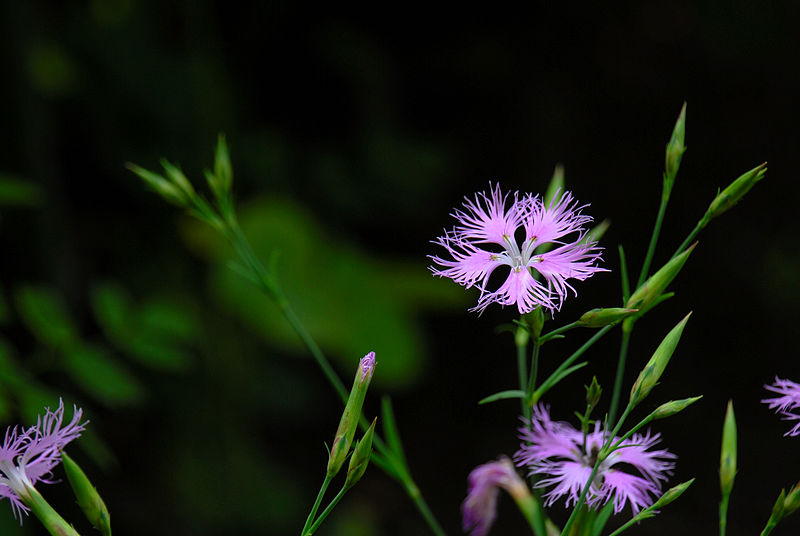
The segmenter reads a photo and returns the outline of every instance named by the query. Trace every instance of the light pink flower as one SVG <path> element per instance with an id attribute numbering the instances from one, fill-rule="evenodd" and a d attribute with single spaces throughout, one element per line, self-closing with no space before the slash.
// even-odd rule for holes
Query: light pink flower
<path id="1" fill-rule="evenodd" d="M 800 415 L 794 412 L 800 407 L 800 384 L 787 380 L 776 377 L 773 384 L 763 386 L 768 390 L 781 395 L 777 397 L 763 400 L 761 401 L 767 404 L 770 409 L 774 410 L 783 416 L 784 420 L 791 420 L 796 421 L 800 420 Z M 800 421 L 783 435 L 790 436 L 796 436 L 800 435 Z"/>
<path id="2" fill-rule="evenodd" d="M 504 489 L 516 498 L 530 492 L 518 474 L 511 460 L 504 456 L 497 461 L 490 462 L 476 467 L 469 475 L 469 490 L 466 500 L 462 503 L 463 529 L 470 532 L 471 536 L 485 536 L 489 531 L 496 517 L 497 502 L 500 488 Z"/>
<path id="3" fill-rule="evenodd" d="M 558 201 L 546 205 L 539 196 L 502 193 L 498 185 L 490 186 L 489 193 L 481 192 L 472 199 L 466 198 L 462 209 L 456 209 L 453 214 L 457 222 L 456 226 L 433 242 L 445 248 L 449 258 L 430 256 L 434 264 L 431 268 L 434 275 L 450 278 L 467 288 L 475 286 L 482 291 L 474 311 L 483 311 L 489 304 L 516 305 L 520 313 L 527 313 L 540 306 L 551 311 L 558 310 L 569 291 L 576 293 L 568 280 L 584 280 L 599 271 L 607 271 L 596 266 L 601 250 L 595 243 L 586 239 L 586 225 L 592 221 L 592 217 L 581 214 L 582 209 L 569 192 L 563 192 Z M 503 283 L 494 292 L 486 289 L 492 272 L 502 266 L 508 266 L 509 272 Z M 553 249 L 543 253 L 538 247 L 549 243 Z M 536 280 L 537 272 L 545 281 Z"/>
<path id="4" fill-rule="evenodd" d="M 605 439 L 599 422 L 584 436 L 583 432 L 567 423 L 551 421 L 547 406 L 538 405 L 534 408 L 529 427 L 520 428 L 521 449 L 513 456 L 518 466 L 527 466 L 531 474 L 540 476 L 536 487 L 552 488 L 542 496 L 548 507 L 561 497 L 566 496 L 566 507 L 576 504 L 589 478 Z M 654 497 L 660 496 L 662 482 L 666 480 L 674 466 L 675 455 L 666 450 L 650 450 L 660 439 L 660 434 L 635 434 L 621 443 L 622 448 L 611 453 L 600 465 L 587 494 L 586 503 L 590 506 L 603 505 L 610 500 L 614 500 L 614 512 L 618 513 L 629 503 L 634 514 L 653 503 Z"/>
<path id="5" fill-rule="evenodd" d="M 39 417 L 36 425 L 20 431 L 16 427 L 7 429 L 4 440 L 0 448 L 0 498 L 8 498 L 15 516 L 21 518 L 20 513 L 30 510 L 24 502 L 37 482 L 54 483 L 48 479 L 52 469 L 61 462 L 61 450 L 70 442 L 79 437 L 87 422 L 81 423 L 82 411 L 74 407 L 72 422 L 62 427 L 64 410 L 63 403 L 60 399 L 58 408 L 54 412 L 46 407 L 44 417 Z"/>

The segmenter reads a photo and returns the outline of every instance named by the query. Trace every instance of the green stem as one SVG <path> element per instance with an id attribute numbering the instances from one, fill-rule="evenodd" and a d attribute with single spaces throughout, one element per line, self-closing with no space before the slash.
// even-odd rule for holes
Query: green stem
<path id="1" fill-rule="evenodd" d="M 52 536 L 80 536 L 78 532 L 51 507 L 34 487 L 29 487 L 26 494 L 22 495 L 23 501 L 31 510 L 31 511 L 40 521 Z"/>
<path id="2" fill-rule="evenodd" d="M 770 519 L 765 527 L 760 534 L 760 536 L 768 536 L 774 529 L 777 525 L 778 524 L 771 519 Z"/>
<path id="3" fill-rule="evenodd" d="M 608 426 L 613 426 L 617 411 L 621 394 L 621 388 L 623 380 L 632 326 L 632 322 L 630 328 L 626 329 L 623 322 L 622 339 L 618 359 L 618 363 L 609 412 L 608 421 Z"/>
<path id="4" fill-rule="evenodd" d="M 557 337 L 559 335 L 575 328 L 580 327 L 580 322 L 576 321 L 569 324 L 562 326 L 547 333 L 539 337 L 539 343 L 542 344 Z"/>
<path id="5" fill-rule="evenodd" d="M 604 335 L 611 330 L 613 326 L 604 326 L 575 352 L 563 362 L 559 366 L 547 379 L 543 381 L 539 388 L 532 392 L 529 404 L 532 404 L 539 400 L 544 393 L 552 387 L 557 377 L 573 363 L 577 359 Z"/>
<path id="6" fill-rule="evenodd" d="M 324 521 L 338 503 L 342 498 L 349 488 L 343 487 L 330 503 L 320 515 L 307 532 L 304 532 L 302 536 L 311 536 L 319 527 Z"/>
<path id="7" fill-rule="evenodd" d="M 446 536 L 446 534 L 433 514 L 414 482 L 409 480 L 409 481 L 405 483 L 407 493 L 413 501 L 433 532 L 438 536 Z"/>
<path id="8" fill-rule="evenodd" d="M 707 224 L 709 220 L 704 215 L 702 219 L 698 222 L 693 230 L 689 234 L 682 243 L 673 254 L 671 258 L 673 258 L 677 256 L 685 250 L 694 240 L 699 233 Z"/>
<path id="9" fill-rule="evenodd" d="M 530 394 L 534 392 L 537 380 L 539 364 L 539 357 L 541 345 L 538 341 L 534 340 L 531 358 L 531 368 L 526 390 L 526 396 L 524 400 L 528 400 L 530 398 Z"/>
<path id="10" fill-rule="evenodd" d="M 725 494 L 722 498 L 719 507 L 719 530 L 720 536 L 725 536 L 726 532 L 727 518 L 727 514 L 729 499 L 729 495 Z"/>
<path id="11" fill-rule="evenodd" d="M 301 532 L 301 536 L 303 536 L 308 531 L 312 524 L 316 516 L 316 514 L 321 503 L 325 493 L 331 481 L 331 476 L 326 473 L 325 478 L 319 491 L 314 504 L 308 516 L 305 524 Z"/>
<path id="12" fill-rule="evenodd" d="M 662 198 L 654 227 L 646 256 L 636 287 L 637 288 L 641 286 L 647 278 L 647 277 L 654 254 L 667 205 L 669 197 L 662 194 Z"/>
<path id="13" fill-rule="evenodd" d="M 530 407 L 527 403 L 527 397 L 528 393 L 526 389 L 528 379 L 527 362 L 527 341 L 523 344 L 519 337 L 515 337 L 517 356 L 517 360 L 519 384 L 520 390 L 525 391 L 526 395 L 525 397 L 521 399 L 522 413 L 526 420 L 530 420 Z"/>
<path id="14" fill-rule="evenodd" d="M 620 259 L 620 270 L 622 294 L 622 300 L 623 306 L 627 303 L 630 296 L 629 278 L 627 270 L 627 263 L 623 247 L 620 243 L 618 246 L 618 251 Z"/>

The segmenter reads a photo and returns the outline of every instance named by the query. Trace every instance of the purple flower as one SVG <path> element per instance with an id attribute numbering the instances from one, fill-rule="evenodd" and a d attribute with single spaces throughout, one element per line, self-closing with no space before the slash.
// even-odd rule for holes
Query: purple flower
<path id="1" fill-rule="evenodd" d="M 581 214 L 581 208 L 569 192 L 564 192 L 558 201 L 546 205 L 539 196 L 502 193 L 499 185 L 491 186 L 489 193 L 481 192 L 473 199 L 465 198 L 463 210 L 457 209 L 453 213 L 458 225 L 433 242 L 443 246 L 452 259 L 430 256 L 436 266 L 430 267 L 434 275 L 450 278 L 467 288 L 475 285 L 481 292 L 477 306 L 470 310 L 483 311 L 489 304 L 516 305 L 521 315 L 541 306 L 552 311 L 559 309 L 569 290 L 575 291 L 568 279 L 584 280 L 599 271 L 606 271 L 594 265 L 600 258 L 600 249 L 593 241 L 585 240 L 587 230 L 584 226 L 592 221 L 592 217 Z M 498 289 L 490 292 L 486 287 L 492 273 L 501 266 L 509 267 L 508 275 Z M 555 246 L 550 251 L 537 253 L 538 247 L 547 244 Z M 532 270 L 541 275 L 545 282 L 537 281 Z"/>
<path id="2" fill-rule="evenodd" d="M 517 473 L 512 461 L 504 456 L 497 461 L 486 463 L 475 468 L 468 477 L 469 485 L 469 490 L 466 500 L 462 503 L 463 525 L 464 531 L 470 531 L 471 536 L 485 536 L 489 531 L 496 517 L 496 507 L 500 488 L 504 489 L 516 499 L 531 493 Z"/>
<path id="3" fill-rule="evenodd" d="M 534 409 L 529 428 L 520 428 L 521 447 L 514 457 L 517 465 L 529 467 L 530 474 L 542 477 L 537 483 L 537 487 L 553 487 L 542 496 L 548 507 L 562 496 L 566 496 L 566 507 L 577 503 L 590 475 L 605 438 L 599 422 L 584 436 L 583 432 L 564 422 L 555 422 L 550 419 L 548 408 L 538 404 Z M 621 443 L 622 448 L 611 453 L 600 465 L 587 495 L 586 502 L 589 506 L 602 505 L 613 499 L 615 513 L 619 513 L 629 501 L 634 514 L 652 504 L 654 497 L 660 495 L 662 483 L 674 467 L 675 455 L 666 450 L 648 450 L 660 441 L 660 434 L 635 434 Z M 630 469 L 634 469 L 639 474 L 634 474 Z"/>
<path id="4" fill-rule="evenodd" d="M 21 518 L 20 513 L 30 510 L 25 503 L 31 491 L 37 482 L 53 483 L 48 477 L 54 467 L 60 463 L 60 451 L 71 441 L 79 437 L 87 422 L 81 423 L 82 409 L 74 408 L 72 422 L 62 427 L 64 410 L 63 401 L 59 400 L 59 405 L 55 412 L 46 407 L 44 417 L 39 417 L 36 425 L 18 432 L 17 426 L 6 429 L 5 438 L 0 448 L 0 498 L 9 498 L 15 517 Z"/>
<path id="5" fill-rule="evenodd" d="M 768 390 L 781 395 L 775 398 L 765 399 L 761 402 L 768 404 L 769 408 L 774 410 L 783 416 L 784 420 L 800 420 L 800 415 L 792 412 L 800 407 L 800 384 L 787 380 L 776 377 L 773 385 L 763 386 Z M 796 423 L 784 436 L 796 436 L 800 435 L 800 423 Z"/>

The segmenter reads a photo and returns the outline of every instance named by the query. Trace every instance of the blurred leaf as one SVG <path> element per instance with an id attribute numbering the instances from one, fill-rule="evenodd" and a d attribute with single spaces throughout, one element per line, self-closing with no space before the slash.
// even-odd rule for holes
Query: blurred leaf
<path id="1" fill-rule="evenodd" d="M 24 324 L 39 341 L 53 348 L 64 348 L 75 343 L 77 337 L 76 330 L 61 298 L 54 290 L 44 287 L 25 286 L 17 290 L 16 295 L 17 308 Z"/>
<path id="2" fill-rule="evenodd" d="M 137 379 L 118 363 L 103 349 L 86 345 L 77 345 L 68 349 L 64 357 L 65 368 L 68 373 L 83 389 L 101 401 L 110 406 L 128 405 L 137 403 L 143 399 L 144 389 Z"/>
<path id="3" fill-rule="evenodd" d="M 154 300 L 143 305 L 139 313 L 142 331 L 144 332 L 189 342 L 196 340 L 199 336 L 200 332 L 199 322 L 195 315 L 187 308 L 165 300 Z"/>
<path id="4" fill-rule="evenodd" d="M 0 206 L 19 206 L 34 207 L 40 204 L 42 196 L 39 185 L 31 181 L 0 173 Z"/>
<path id="5" fill-rule="evenodd" d="M 132 335 L 130 330 L 131 308 L 130 299 L 120 286 L 110 281 L 94 285 L 91 291 L 91 303 L 95 317 L 109 339 L 116 343 L 128 340 Z"/>
<path id="6" fill-rule="evenodd" d="M 375 379 L 384 386 L 401 387 L 415 381 L 425 361 L 422 334 L 412 314 L 422 307 L 449 307 L 462 300 L 462 293 L 441 292 L 421 261 L 414 270 L 413 264 L 396 265 L 375 262 L 359 250 L 326 236 L 312 215 L 290 202 L 274 200 L 261 200 L 244 207 L 240 216 L 243 228 L 258 256 L 265 262 L 275 250 L 281 254 L 277 276 L 295 311 L 321 346 L 345 367 L 352 367 L 369 349 L 376 352 L 382 369 Z M 304 347 L 275 306 L 249 282 L 220 263 L 214 271 L 211 288 L 223 305 L 235 313 L 269 343 L 302 353 Z M 192 248 L 221 261 L 230 260 L 230 248 L 203 226 L 188 222 L 183 228 L 185 238 Z M 428 291 L 438 298 L 430 298 Z"/>
<path id="7" fill-rule="evenodd" d="M 34 89 L 42 94 L 50 96 L 64 96 L 73 92 L 78 87 L 78 74 L 76 64 L 66 51 L 58 43 L 36 43 L 28 49 L 26 60 L 26 65 L 30 82 Z"/>

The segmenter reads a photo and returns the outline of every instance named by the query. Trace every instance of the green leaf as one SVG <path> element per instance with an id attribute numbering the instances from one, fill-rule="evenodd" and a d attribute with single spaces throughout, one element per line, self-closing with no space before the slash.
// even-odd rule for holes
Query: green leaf
<path id="1" fill-rule="evenodd" d="M 385 438 L 389 448 L 402 463 L 406 465 L 405 455 L 394 415 L 390 397 L 384 395 L 381 400 L 383 429 Z"/>
<path id="2" fill-rule="evenodd" d="M 19 289 L 16 293 L 17 308 L 24 324 L 39 341 L 54 348 L 63 348 L 74 344 L 77 339 L 77 333 L 60 295 L 54 290 L 44 287 L 25 286 Z"/>
<path id="3" fill-rule="evenodd" d="M 102 402 L 111 407 L 140 403 L 144 396 L 144 389 L 137 379 L 103 349 L 86 345 L 77 345 L 68 350 L 64 357 L 64 365 L 67 372 L 83 389 Z"/>
<path id="4" fill-rule="evenodd" d="M 504 391 L 498 392 L 481 399 L 478 403 L 480 405 L 485 404 L 505 399 L 524 398 L 525 392 L 521 390 L 508 390 Z"/>
<path id="5" fill-rule="evenodd" d="M 38 206 L 41 202 L 42 194 L 39 185 L 31 181 L 5 174 L 0 174 L 0 206 L 18 206 L 33 207 Z"/>

